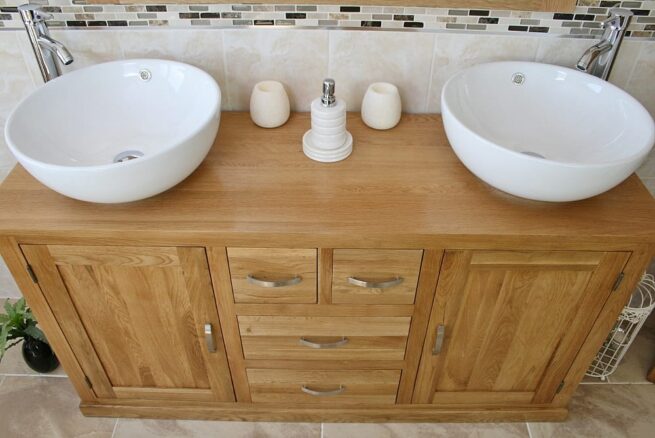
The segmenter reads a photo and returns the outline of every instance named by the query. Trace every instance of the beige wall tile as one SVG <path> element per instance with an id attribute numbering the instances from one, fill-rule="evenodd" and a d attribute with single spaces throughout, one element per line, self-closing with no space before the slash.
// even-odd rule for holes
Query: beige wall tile
<path id="1" fill-rule="evenodd" d="M 535 60 L 539 62 L 567 67 L 574 68 L 577 62 L 586 49 L 597 42 L 599 40 L 585 39 L 561 38 L 544 37 L 539 39 L 539 44 Z"/>
<path id="2" fill-rule="evenodd" d="M 19 298 L 22 296 L 13 278 L 9 272 L 4 261 L 0 255 L 0 298 Z M 1 365 L 0 369 L 2 369 Z"/>
<path id="3" fill-rule="evenodd" d="M 642 178 L 643 183 L 653 196 L 654 198 L 655 196 L 655 178 Z"/>
<path id="4" fill-rule="evenodd" d="M 6 118 L 20 100 L 34 90 L 35 86 L 32 80 L 19 45 L 18 32 L 14 31 L 7 31 L 5 32 L 0 32 L 0 121 L 4 130 L 4 125 Z"/>
<path id="5" fill-rule="evenodd" d="M 335 79 L 337 95 L 346 100 L 348 111 L 360 111 L 363 97 L 369 85 L 374 82 L 391 82 L 399 88 L 404 111 L 414 113 L 425 112 L 427 107 L 427 94 L 430 80 L 431 62 L 434 44 L 434 34 L 424 33 L 392 32 L 330 31 L 330 55 L 329 76 Z"/>
<path id="6" fill-rule="evenodd" d="M 643 42 L 634 68 L 625 89 L 641 102 L 655 118 L 655 42 Z"/>
<path id="7" fill-rule="evenodd" d="M 72 438 L 78 437 L 93 438 L 111 438 L 116 419 L 84 417 L 78 409 L 79 398 L 67 378 L 39 377 L 15 377 L 7 376 L 0 387 L 0 423 L 3 436 L 15 438 L 53 437 Z"/>
<path id="8" fill-rule="evenodd" d="M 650 154 L 642 165 L 637 171 L 640 178 L 655 178 L 655 148 Z"/>
<path id="9" fill-rule="evenodd" d="M 248 110 L 251 91 L 254 85 L 261 80 L 277 80 L 284 84 L 289 95 L 292 111 L 308 111 L 312 100 L 320 95 L 322 80 L 326 77 L 328 70 L 328 31 L 320 30 L 237 29 L 224 31 L 224 41 L 227 83 L 227 92 L 232 110 Z"/>
<path id="10" fill-rule="evenodd" d="M 395 424 L 323 424 L 323 438 L 362 438 L 367 437 L 384 438 L 433 437 L 464 438 L 472 437 L 499 438 L 528 438 L 528 431 L 525 423 L 468 424 L 433 424 L 419 423 Z"/>
<path id="11" fill-rule="evenodd" d="M 74 62 L 71 64 L 62 68 L 63 73 L 99 63 L 122 59 L 124 58 L 119 41 L 119 34 L 127 31 L 99 30 L 67 30 L 51 29 L 51 36 L 64 44 L 74 57 Z"/>
<path id="12" fill-rule="evenodd" d="M 434 55 L 428 105 L 428 112 L 440 112 L 440 101 L 441 91 L 446 81 L 454 74 L 467 67 L 485 62 L 515 60 L 534 61 L 537 53 L 541 37 L 470 34 L 436 34 Z"/>
<path id="13" fill-rule="evenodd" d="M 168 30 L 156 29 L 157 30 L 131 31 L 120 32 L 118 38 L 125 58 L 153 58 L 173 60 L 193 65 L 209 73 L 219 84 L 222 94 L 222 105 L 223 109 L 229 110 L 226 94 L 223 43 L 223 31 L 218 29 L 190 30 L 172 29 Z"/>
<path id="14" fill-rule="evenodd" d="M 616 57 L 609 79 L 610 82 L 619 87 L 625 89 L 626 86 L 634 69 L 643 42 L 637 41 L 632 41 L 628 39 L 623 41 Z"/>
<path id="15" fill-rule="evenodd" d="M 612 383 L 648 383 L 646 377 L 650 369 L 655 363 L 655 329 L 644 326 L 642 328 L 614 373 L 609 378 Z"/>
<path id="16" fill-rule="evenodd" d="M 7 117 L 20 100 L 26 96 L 36 88 L 22 53 L 20 43 L 20 38 L 23 32 L 13 31 L 0 32 L 0 167 L 0 182 L 7 176 L 17 162 L 7 147 L 4 138 L 4 129 Z M 20 293 L 0 256 L 0 297 L 20 297 Z"/>
<path id="17" fill-rule="evenodd" d="M 268 423 L 246 422 L 196 421 L 156 420 L 142 420 L 120 419 L 113 438 L 131 438 L 136 437 L 143 438 L 182 437 L 219 437 L 242 438 L 260 437 L 275 438 L 317 438 L 321 436 L 321 425 L 305 423 Z"/>
<path id="18" fill-rule="evenodd" d="M 0 181 L 1 183 L 17 163 L 15 158 L 6 145 L 3 132 L 2 132 L 0 136 L 0 155 Z M 4 120 L 0 120 L 0 126 L 4 132 L 4 127 L 5 123 Z"/>
<path id="19" fill-rule="evenodd" d="M 556 423 L 529 423 L 531 438 L 600 437 L 649 438 L 653 436 L 653 418 L 655 418 L 655 385 L 580 385 L 569 406 L 570 412 L 567 422 Z"/>
<path id="20" fill-rule="evenodd" d="M 37 63 L 36 58 L 28 38 L 27 33 L 23 31 L 19 31 L 17 36 L 19 45 L 21 51 L 30 76 L 36 87 L 41 87 L 44 83 L 43 78 Z"/>

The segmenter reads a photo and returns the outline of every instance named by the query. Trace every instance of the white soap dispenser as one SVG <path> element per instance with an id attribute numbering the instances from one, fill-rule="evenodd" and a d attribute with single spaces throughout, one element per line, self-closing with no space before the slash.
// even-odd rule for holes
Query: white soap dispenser
<path id="1" fill-rule="evenodd" d="M 335 97 L 335 80 L 326 78 L 323 83 L 323 95 L 312 102 L 311 107 L 311 128 L 303 137 L 303 151 L 309 158 L 321 162 L 336 162 L 346 158 L 352 153 L 353 137 L 346 129 L 346 105 L 344 101 Z"/>

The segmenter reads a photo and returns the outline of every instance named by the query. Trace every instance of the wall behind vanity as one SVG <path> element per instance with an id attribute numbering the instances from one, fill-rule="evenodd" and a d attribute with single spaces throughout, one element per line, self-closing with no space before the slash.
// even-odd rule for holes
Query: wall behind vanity
<path id="1" fill-rule="evenodd" d="M 53 37 L 64 43 L 75 57 L 75 62 L 64 70 L 81 68 L 95 63 L 127 58 L 152 57 L 178 60 L 195 65 L 209 72 L 222 87 L 224 110 L 247 110 L 251 87 L 261 79 L 275 79 L 287 84 L 294 110 L 307 111 L 310 103 L 320 90 L 322 78 L 329 76 L 336 79 L 338 95 L 346 100 L 350 110 L 358 110 L 367 85 L 375 81 L 390 81 L 400 86 L 405 111 L 439 113 L 439 96 L 443 85 L 450 75 L 469 65 L 496 60 L 528 60 L 571 66 L 600 33 L 600 22 L 606 17 L 608 6 L 620 5 L 637 11 L 615 66 L 611 81 L 637 97 L 655 117 L 655 1 L 614 1 L 578 0 L 578 6 L 573 14 L 535 12 L 360 6 L 298 5 L 176 5 L 86 5 L 84 0 L 37 0 L 32 2 L 46 5 L 55 16 L 50 28 Z M 15 6 L 27 0 L 0 0 L 0 124 L 2 128 L 11 109 L 42 82 Z M 4 266 L 0 262 L 0 296 L 17 297 L 19 293 Z M 651 191 L 655 194 L 655 153 L 638 172 Z M 0 142 L 0 181 L 9 173 L 15 163 L 2 138 Z"/>

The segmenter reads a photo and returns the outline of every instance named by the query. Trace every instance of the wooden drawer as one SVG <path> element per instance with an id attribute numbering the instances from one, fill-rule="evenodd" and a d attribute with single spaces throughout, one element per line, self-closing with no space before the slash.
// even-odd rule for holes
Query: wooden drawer
<path id="1" fill-rule="evenodd" d="M 245 359 L 331 360 L 403 360 L 410 324 L 411 317 L 304 317 L 282 316 L 239 316 L 238 320 Z"/>
<path id="2" fill-rule="evenodd" d="M 371 250 L 349 249 L 334 249 L 333 261 L 332 302 L 336 304 L 413 304 L 415 299 L 417 285 L 423 250 Z"/>
<path id="3" fill-rule="evenodd" d="M 247 373 L 252 402 L 319 404 L 333 405 L 354 404 L 394 404 L 400 380 L 400 370 L 320 370 L 248 369 Z"/>
<path id="4" fill-rule="evenodd" d="M 317 249 L 281 249 L 259 248 L 228 248 L 227 252 L 235 303 L 315 303 L 317 299 Z"/>

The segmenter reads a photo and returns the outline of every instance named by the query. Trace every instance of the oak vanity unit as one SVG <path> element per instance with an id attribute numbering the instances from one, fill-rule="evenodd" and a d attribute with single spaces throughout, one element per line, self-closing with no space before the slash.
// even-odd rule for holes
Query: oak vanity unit
<path id="1" fill-rule="evenodd" d="M 73 201 L 45 188 L 19 167 L 0 186 L 0 250 L 77 390 L 85 415 L 172 418 L 314 421 L 483 421 L 564 420 L 571 395 L 655 251 L 655 202 L 635 175 L 604 195 L 576 203 L 552 204 L 521 200 L 492 189 L 470 174 L 459 162 L 448 145 L 439 116 L 406 116 L 395 130 L 381 132 L 366 128 L 356 116 L 349 116 L 349 127 L 356 141 L 352 157 L 327 166 L 304 157 L 300 139 L 309 126 L 309 115 L 296 113 L 281 130 L 256 129 L 247 114 L 224 113 L 216 144 L 201 167 L 183 183 L 159 196 L 130 204 L 102 205 Z"/>

